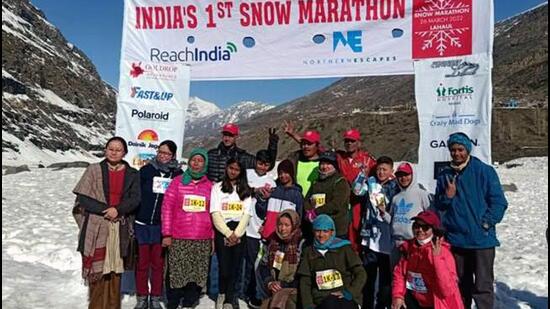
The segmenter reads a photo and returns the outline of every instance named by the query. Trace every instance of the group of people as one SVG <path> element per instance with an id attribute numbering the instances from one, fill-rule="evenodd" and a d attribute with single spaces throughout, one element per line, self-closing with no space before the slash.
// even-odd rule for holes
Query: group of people
<path id="1" fill-rule="evenodd" d="M 165 298 L 168 309 L 197 307 L 202 293 L 215 291 L 216 308 L 227 309 L 238 308 L 238 299 L 243 298 L 251 308 L 300 308 L 453 309 L 470 308 L 473 300 L 479 309 L 493 309 L 493 266 L 497 241 L 495 225 L 502 220 L 507 204 L 495 169 L 471 155 L 472 143 L 465 133 L 454 133 L 447 140 L 452 163 L 438 176 L 436 194 L 430 194 L 416 181 L 415 167 L 406 161 L 395 168 L 393 160 L 386 156 L 375 158 L 361 147 L 361 133 L 353 128 L 343 134 L 344 149 L 327 151 L 321 144 L 321 135 L 312 129 L 299 136 L 288 123 L 284 132 L 300 144 L 300 149 L 276 165 L 279 136 L 270 128 L 268 148 L 252 155 L 236 146 L 240 131 L 236 123 L 223 126 L 221 144 L 209 151 L 199 148 L 192 150 L 184 172 L 176 161 L 177 145 L 172 141 L 162 141 L 154 159 L 138 171 L 129 166 L 123 159 L 128 151 L 124 139 L 114 136 L 106 144 L 104 161 L 89 166 L 73 191 L 77 195 L 73 214 L 80 228 L 78 250 L 82 256 L 82 276 L 89 288 L 89 308 L 115 309 L 121 306 L 120 286 L 122 273 L 128 268 L 135 270 L 137 301 L 135 309 L 161 309 Z M 137 263 L 132 263 L 132 239 L 137 240 Z M 276 168 L 276 178 L 269 172 Z"/>

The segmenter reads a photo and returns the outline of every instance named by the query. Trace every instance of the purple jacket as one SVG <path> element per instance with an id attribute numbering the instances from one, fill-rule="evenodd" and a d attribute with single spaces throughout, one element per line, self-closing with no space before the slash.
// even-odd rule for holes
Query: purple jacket
<path id="1" fill-rule="evenodd" d="M 194 240 L 200 240 L 213 239 L 214 231 L 210 214 L 210 196 L 213 183 L 205 176 L 196 183 L 191 183 L 188 185 L 182 185 L 182 176 L 180 175 L 172 180 L 164 196 L 161 213 L 162 236 L 170 236 L 175 239 Z"/>

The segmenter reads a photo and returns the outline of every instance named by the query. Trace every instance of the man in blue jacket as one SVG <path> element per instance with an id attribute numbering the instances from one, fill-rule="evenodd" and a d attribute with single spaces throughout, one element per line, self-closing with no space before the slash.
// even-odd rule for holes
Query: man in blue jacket
<path id="1" fill-rule="evenodd" d="M 466 134 L 460 132 L 451 134 L 447 142 L 452 159 L 450 167 L 446 169 L 438 176 L 436 192 L 436 208 L 442 211 L 442 222 L 447 232 L 447 239 L 451 245 L 456 262 L 460 288 L 465 307 L 470 309 L 473 299 L 479 309 L 492 309 L 494 304 L 494 271 L 495 247 L 501 245 L 497 239 L 495 227 L 502 219 L 508 204 L 505 197 L 496 171 L 491 167 L 470 154 L 472 149 L 472 142 Z"/>

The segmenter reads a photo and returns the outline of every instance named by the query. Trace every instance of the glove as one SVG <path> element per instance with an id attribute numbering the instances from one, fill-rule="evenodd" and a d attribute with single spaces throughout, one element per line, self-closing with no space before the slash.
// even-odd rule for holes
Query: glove
<path id="1" fill-rule="evenodd" d="M 313 222 L 317 216 L 317 215 L 314 209 L 313 209 L 306 211 L 306 216 L 305 214 L 306 219 L 310 222 Z"/>

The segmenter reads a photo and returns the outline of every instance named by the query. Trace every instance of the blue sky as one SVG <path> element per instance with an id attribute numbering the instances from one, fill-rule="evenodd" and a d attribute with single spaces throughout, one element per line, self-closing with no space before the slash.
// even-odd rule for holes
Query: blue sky
<path id="1" fill-rule="evenodd" d="M 98 70 L 102 78 L 115 87 L 118 85 L 121 38 L 122 34 L 123 0 L 100 0 L 86 1 L 64 0 L 31 0 L 31 2 L 45 13 L 48 20 L 58 27 L 65 37 L 86 53 Z M 231 81 L 209 82 L 191 82 L 191 95 L 213 102 L 224 108 L 240 101 L 247 100 L 259 101 L 270 104 L 281 104 L 323 88 L 336 81 L 335 77 L 324 79 L 275 80 L 265 81 Z M 546 1 L 540 0 L 495 0 L 495 17 L 497 21 L 524 11 Z"/>

